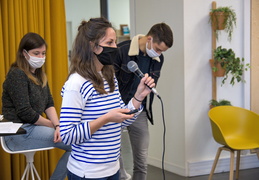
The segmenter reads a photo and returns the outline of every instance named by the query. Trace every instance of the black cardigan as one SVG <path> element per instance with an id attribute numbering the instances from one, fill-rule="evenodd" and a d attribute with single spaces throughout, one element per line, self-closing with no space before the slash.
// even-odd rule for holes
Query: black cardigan
<path id="1" fill-rule="evenodd" d="M 43 88 L 39 85 L 36 85 L 33 81 L 29 79 L 25 73 L 20 69 L 16 68 L 12 68 L 8 73 L 6 79 L 3 84 L 2 105 L 2 111 L 4 118 L 10 121 L 14 122 L 25 123 L 29 123 L 34 124 L 38 119 L 41 114 L 48 108 L 54 106 L 53 98 L 52 98 L 48 84 Z"/>

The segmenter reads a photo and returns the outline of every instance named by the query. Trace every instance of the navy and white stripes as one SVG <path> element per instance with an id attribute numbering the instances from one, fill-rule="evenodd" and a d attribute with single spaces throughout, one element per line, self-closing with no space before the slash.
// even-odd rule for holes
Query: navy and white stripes
<path id="1" fill-rule="evenodd" d="M 135 120 L 136 116 L 132 119 L 126 120 L 122 123 L 115 123 L 111 122 L 106 124 L 94 133 L 91 135 L 89 124 L 89 122 L 94 120 L 105 114 L 115 108 L 126 108 L 133 109 L 134 107 L 130 102 L 128 106 L 124 105 L 119 92 L 116 77 L 115 80 L 115 91 L 107 94 L 99 94 L 94 88 L 91 82 L 83 78 L 78 74 L 76 73 L 71 75 L 63 87 L 61 94 L 63 98 L 60 119 L 60 131 L 63 142 L 68 145 L 71 144 L 72 148 L 71 156 L 68 163 L 68 169 L 74 173 L 81 177 L 85 176 L 94 178 L 99 176 L 100 171 L 97 169 L 101 168 L 103 173 L 110 172 L 118 170 L 118 158 L 120 154 L 120 139 L 122 126 L 126 126 L 131 124 Z M 106 91 L 109 92 L 109 84 L 104 79 L 104 86 Z M 91 167 L 96 167 L 93 169 L 88 169 Z"/>

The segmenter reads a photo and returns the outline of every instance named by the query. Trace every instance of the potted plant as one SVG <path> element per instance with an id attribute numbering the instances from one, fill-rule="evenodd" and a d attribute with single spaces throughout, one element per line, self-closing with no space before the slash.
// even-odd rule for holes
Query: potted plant
<path id="1" fill-rule="evenodd" d="M 228 40 L 231 41 L 232 37 L 233 30 L 236 25 L 236 14 L 234 10 L 229 7 L 219 7 L 215 9 L 211 9 L 209 22 L 211 23 L 212 27 L 216 34 L 216 38 L 218 39 L 218 36 L 219 30 L 223 30 L 224 29 L 228 35 Z"/>
<path id="2" fill-rule="evenodd" d="M 210 101 L 210 108 L 212 108 L 218 106 L 222 106 L 227 105 L 232 106 L 230 101 L 223 99 L 218 101 L 213 99 L 211 100 Z"/>
<path id="3" fill-rule="evenodd" d="M 222 84 L 224 84 L 226 79 L 227 79 L 229 74 L 233 75 L 230 81 L 230 84 L 234 85 L 236 81 L 239 82 L 245 82 L 242 76 L 243 76 L 243 72 L 248 70 L 249 67 L 250 69 L 250 65 L 251 64 L 247 63 L 245 65 L 244 58 L 240 58 L 235 56 L 235 52 L 231 49 L 222 48 L 221 45 L 214 50 L 214 59 L 212 65 L 212 70 L 213 72 L 217 72 L 218 70 L 217 65 L 220 64 L 220 68 L 221 67 L 225 69 L 224 79 L 223 77 Z"/>

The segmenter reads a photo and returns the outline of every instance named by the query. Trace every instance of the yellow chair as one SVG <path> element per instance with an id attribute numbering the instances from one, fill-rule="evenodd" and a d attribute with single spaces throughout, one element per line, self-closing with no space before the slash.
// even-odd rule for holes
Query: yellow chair
<path id="1" fill-rule="evenodd" d="M 233 180 L 234 176 L 234 163 L 235 151 L 237 151 L 236 164 L 236 178 L 237 180 L 239 175 L 240 153 L 241 150 L 248 150 L 252 149 L 259 148 L 259 115 L 249 110 L 243 108 L 231 106 L 219 106 L 211 109 L 208 114 L 210 119 L 212 131 L 213 136 L 216 142 L 224 146 L 218 148 L 218 150 L 210 173 L 209 180 L 211 180 L 219 158 L 220 154 L 223 150 L 229 151 L 231 156 L 230 161 L 230 171 L 229 180 Z"/>

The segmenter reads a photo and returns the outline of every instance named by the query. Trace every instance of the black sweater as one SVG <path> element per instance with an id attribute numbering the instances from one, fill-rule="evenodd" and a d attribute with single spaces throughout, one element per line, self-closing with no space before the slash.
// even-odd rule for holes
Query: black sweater
<path id="1" fill-rule="evenodd" d="M 34 124 L 38 119 L 41 114 L 48 108 L 54 106 L 53 99 L 50 92 L 48 84 L 44 87 L 34 84 L 21 69 L 16 68 L 12 68 L 8 73 L 6 79 L 3 84 L 2 105 L 2 111 L 4 118 L 10 121 L 14 122 L 25 123 L 29 123 Z"/>

